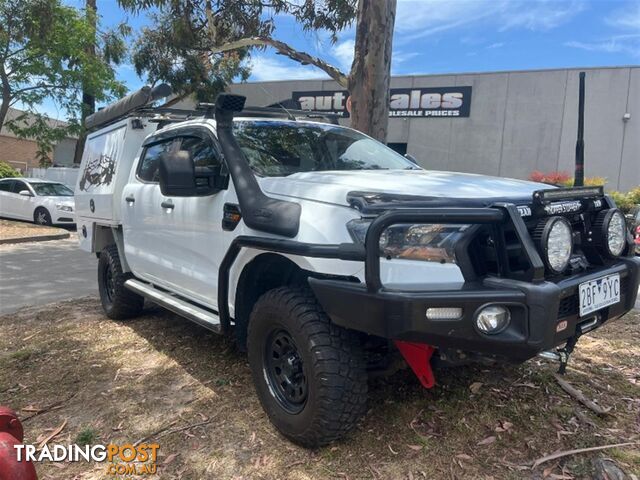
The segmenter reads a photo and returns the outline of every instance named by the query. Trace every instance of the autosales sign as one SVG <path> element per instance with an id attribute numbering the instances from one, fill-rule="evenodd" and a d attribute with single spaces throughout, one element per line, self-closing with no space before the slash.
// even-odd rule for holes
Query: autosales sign
<path id="1" fill-rule="evenodd" d="M 434 118 L 469 117 L 472 91 L 472 86 L 457 87 L 401 88 L 390 89 L 390 117 L 411 117 Z M 327 112 L 349 117 L 351 109 L 351 101 L 347 91 L 294 91 L 291 98 L 299 102 L 303 110 L 311 110 Z"/>

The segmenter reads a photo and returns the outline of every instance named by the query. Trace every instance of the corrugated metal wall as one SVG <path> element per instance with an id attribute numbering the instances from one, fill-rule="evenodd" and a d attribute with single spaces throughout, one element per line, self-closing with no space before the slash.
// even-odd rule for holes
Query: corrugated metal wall
<path id="1" fill-rule="evenodd" d="M 470 118 L 391 118 L 388 142 L 408 143 L 408 150 L 425 168 L 470 172 L 520 178 L 526 178 L 534 170 L 561 170 L 573 174 L 577 121 L 578 73 L 586 70 L 585 157 L 586 175 L 607 177 L 609 189 L 628 190 L 640 184 L 640 67 L 618 67 L 612 68 L 547 70 L 533 71 L 393 77 L 391 85 L 396 88 L 455 86 L 473 86 Z M 291 92 L 301 90 L 340 90 L 335 81 L 309 80 L 250 83 L 234 85 L 231 90 L 248 96 L 248 105 L 266 105 L 291 97 Z M 625 113 L 632 115 L 628 121 L 622 120 Z"/>

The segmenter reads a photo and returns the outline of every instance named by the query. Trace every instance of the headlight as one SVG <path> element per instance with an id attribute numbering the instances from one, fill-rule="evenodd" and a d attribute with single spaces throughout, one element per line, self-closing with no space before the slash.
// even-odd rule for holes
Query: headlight
<path id="1" fill-rule="evenodd" d="M 444 263 L 455 263 L 455 245 L 470 225 L 430 224 L 399 224 L 391 226 L 382 232 L 379 243 L 380 254 L 390 259 L 395 258 L 429 261 Z M 358 219 L 347 222 L 347 228 L 355 242 L 364 244 L 367 231 L 371 222 L 367 220 Z"/>
<path id="2" fill-rule="evenodd" d="M 539 246 L 540 253 L 547 268 L 554 273 L 558 274 L 563 272 L 568 265 L 572 252 L 572 230 L 570 222 L 562 217 L 550 217 L 539 224 L 534 234 L 534 237 Z"/>
<path id="3" fill-rule="evenodd" d="M 597 243 L 604 249 L 607 256 L 612 257 L 620 256 L 624 251 L 626 244 L 626 221 L 621 211 L 617 209 L 608 209 L 600 212 L 597 217 L 592 227 L 594 229 Z"/>
<path id="4" fill-rule="evenodd" d="M 60 204 L 56 204 L 56 209 L 57 209 L 61 211 L 71 212 L 73 211 L 73 207 L 71 206 Z"/>

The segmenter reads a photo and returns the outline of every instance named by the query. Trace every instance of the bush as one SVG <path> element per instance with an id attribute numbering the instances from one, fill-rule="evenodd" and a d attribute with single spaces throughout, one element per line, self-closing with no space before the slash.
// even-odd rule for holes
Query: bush
<path id="1" fill-rule="evenodd" d="M 530 174 L 529 179 L 536 182 L 545 183 L 553 185 L 563 185 L 572 179 L 568 173 L 560 171 L 544 172 L 538 171 L 534 171 Z"/>
<path id="2" fill-rule="evenodd" d="M 7 163 L 0 161 L 0 178 L 16 177 L 21 176 L 19 172 L 12 167 Z"/>
<path id="3" fill-rule="evenodd" d="M 530 180 L 537 182 L 545 183 L 557 186 L 572 187 L 574 183 L 574 177 L 571 177 L 568 173 L 561 171 L 553 171 L 549 172 L 533 171 L 529 176 Z M 603 186 L 607 183 L 607 179 L 603 177 L 586 177 L 584 180 L 584 186 Z"/>
<path id="4" fill-rule="evenodd" d="M 607 192 L 612 197 L 616 204 L 625 214 L 630 212 L 633 207 L 640 204 L 640 186 L 633 189 L 629 193 L 616 192 L 618 191 Z"/>

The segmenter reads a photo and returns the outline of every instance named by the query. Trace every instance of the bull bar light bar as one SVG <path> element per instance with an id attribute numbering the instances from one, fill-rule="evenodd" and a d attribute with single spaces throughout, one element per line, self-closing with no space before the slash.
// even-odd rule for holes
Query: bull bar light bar
<path id="1" fill-rule="evenodd" d="M 604 191 L 602 186 L 593 186 L 591 187 L 574 187 L 539 190 L 533 193 L 533 203 L 544 204 L 555 201 L 578 199 L 590 199 L 604 197 Z"/>

